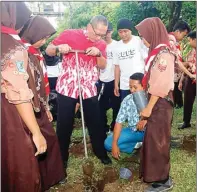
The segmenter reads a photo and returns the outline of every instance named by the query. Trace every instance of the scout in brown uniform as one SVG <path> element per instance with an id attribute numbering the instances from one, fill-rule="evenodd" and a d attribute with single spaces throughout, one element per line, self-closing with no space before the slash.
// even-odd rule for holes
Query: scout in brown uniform
<path id="1" fill-rule="evenodd" d="M 183 124 L 178 128 L 180 129 L 184 129 L 190 127 L 192 127 L 191 126 L 190 122 L 194 103 L 196 95 L 196 81 L 191 79 L 188 75 L 182 74 L 181 81 L 180 79 L 179 85 L 179 89 L 182 90 L 183 84 L 183 80 L 185 80 L 184 95 L 184 109 L 183 120 Z M 195 31 L 188 33 L 188 38 L 190 45 L 192 48 L 192 49 L 188 54 L 186 60 L 186 65 L 188 66 L 189 70 L 192 74 L 196 74 L 196 31 Z"/>
<path id="2" fill-rule="evenodd" d="M 141 152 L 141 167 L 140 165 L 141 178 L 143 178 L 144 182 L 153 183 L 149 188 L 144 191 L 149 192 L 154 192 L 167 191 L 173 187 L 172 181 L 169 177 L 170 163 L 170 140 L 171 124 L 173 112 L 172 97 L 172 91 L 174 87 L 174 67 L 175 57 L 170 51 L 168 34 L 164 25 L 160 19 L 155 17 L 156 18 L 148 18 L 144 20 L 136 26 L 136 28 L 144 41 L 149 45 L 149 55 L 146 62 L 144 79 L 143 80 L 144 85 L 149 95 L 149 102 L 146 108 L 141 112 L 141 116 L 147 118 L 147 126 L 146 130 L 143 144 Z"/>
<path id="3" fill-rule="evenodd" d="M 46 41 L 50 36 L 56 32 L 53 26 L 49 22 L 48 20 L 40 16 L 33 16 L 24 27 L 19 34 L 26 46 L 28 46 L 29 60 L 29 66 L 27 70 L 29 77 L 29 86 L 34 93 L 34 97 L 32 101 L 37 121 L 41 131 L 47 142 L 47 153 L 46 153 L 39 157 L 38 161 L 39 167 L 40 172 L 42 180 L 42 190 L 44 191 L 48 189 L 53 185 L 64 179 L 65 175 L 64 176 L 63 162 L 61 157 L 58 139 L 54 130 L 51 122 L 52 120 L 52 116 L 49 110 L 47 99 L 47 92 L 46 94 L 47 88 L 44 79 L 44 59 L 39 49 Z M 36 32 L 35 34 L 36 29 L 40 29 Z"/>
<path id="4" fill-rule="evenodd" d="M 180 44 L 181 42 L 184 38 L 190 31 L 191 30 L 189 26 L 186 22 L 181 20 L 176 23 L 173 29 L 173 32 L 170 32 L 169 35 L 169 40 L 172 47 L 173 51 L 175 51 L 179 58 L 180 62 L 183 62 L 181 51 L 181 47 Z M 182 70 L 180 70 L 179 66 L 175 65 L 175 69 L 174 84 L 173 99 L 174 97 L 174 107 L 177 108 L 181 108 L 183 105 L 182 90 L 181 92 L 178 88 L 179 81 L 182 73 Z"/>
<path id="5" fill-rule="evenodd" d="M 33 109 L 31 102 L 33 95 L 32 91 L 29 89 L 27 81 L 29 77 L 27 73 L 28 59 L 28 55 L 26 50 L 20 42 L 20 39 L 16 30 L 22 27 L 28 20 L 31 14 L 23 2 L 2 2 L 1 23 L 1 34 L 2 38 L 1 41 L 2 45 L 1 70 L 1 120 L 1 150 L 2 154 L 1 158 L 2 172 L 1 182 L 2 186 L 1 190 L 5 192 L 41 192 L 41 179 L 38 166 L 37 158 L 36 156 L 45 152 L 47 148 L 46 141 L 40 131 L 39 125 L 37 124 Z M 23 20 L 17 20 L 17 14 L 19 9 L 23 15 Z M 35 155 L 35 145 L 37 150 Z"/>
<path id="6" fill-rule="evenodd" d="M 44 191 L 54 184 L 64 178 L 63 165 L 60 154 L 57 138 L 50 122 L 41 103 L 37 102 L 39 97 L 43 95 L 44 91 L 38 86 L 32 86 L 35 85 L 41 85 L 43 80 L 36 70 L 29 74 L 30 65 L 27 52 L 16 30 L 22 27 L 29 19 L 30 13 L 24 3 L 18 2 L 5 2 L 3 3 L 1 27 L 2 39 L 1 80 L 1 85 L 2 91 L 1 96 L 2 106 L 1 104 L 2 120 L 1 124 L 2 130 L 1 138 L 2 144 L 2 191 L 9 192 L 37 192 Z M 35 115 L 34 110 L 36 106 L 39 106 L 41 113 Z M 20 18 L 20 13 L 27 19 L 18 21 L 16 18 Z M 21 11 L 21 7 L 27 11 Z M 35 146 L 37 150 L 35 153 Z M 15 26 L 15 20 L 17 21 Z"/>

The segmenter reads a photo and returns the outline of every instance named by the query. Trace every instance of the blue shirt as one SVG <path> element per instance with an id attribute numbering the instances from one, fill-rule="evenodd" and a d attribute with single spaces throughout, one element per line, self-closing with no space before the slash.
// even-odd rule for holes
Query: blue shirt
<path id="1" fill-rule="evenodd" d="M 125 97 L 121 104 L 116 120 L 116 122 L 121 124 L 125 122 L 126 122 L 127 119 L 128 123 L 128 126 L 134 131 L 136 131 L 136 125 L 139 121 L 139 115 L 137 111 L 137 108 L 133 100 L 133 96 L 134 95 L 130 94 L 129 95 Z"/>

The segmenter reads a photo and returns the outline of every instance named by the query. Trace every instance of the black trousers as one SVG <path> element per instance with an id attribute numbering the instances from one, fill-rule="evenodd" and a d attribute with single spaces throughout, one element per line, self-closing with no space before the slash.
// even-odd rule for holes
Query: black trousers
<path id="1" fill-rule="evenodd" d="M 69 151 L 69 146 L 73 129 L 74 118 L 75 114 L 75 107 L 78 100 L 65 96 L 58 94 L 57 99 L 58 97 L 58 106 L 57 127 L 57 135 L 59 140 L 60 148 L 62 156 L 63 162 L 68 161 L 69 154 L 68 149 Z M 83 100 L 84 117 L 88 130 L 94 152 L 97 157 L 101 159 L 106 157 L 107 153 L 104 147 L 104 141 L 106 138 L 106 134 L 103 126 L 101 126 L 100 120 L 100 116 L 99 105 L 97 96 L 87 99 Z"/>
<path id="2" fill-rule="evenodd" d="M 182 91 L 181 91 L 178 89 L 179 81 L 178 82 L 174 82 L 174 91 L 173 91 L 174 105 L 176 107 L 182 107 L 183 105 Z"/>
<path id="3" fill-rule="evenodd" d="M 112 108 L 113 112 L 112 116 L 112 120 L 110 125 L 110 129 L 113 131 L 117 115 L 119 111 L 120 105 L 120 97 L 116 97 L 114 94 L 114 81 L 109 82 L 105 82 L 99 81 L 98 84 L 97 89 L 98 87 L 98 93 L 99 95 L 103 82 L 104 84 L 104 89 L 103 94 L 100 98 L 99 102 L 101 114 L 101 120 L 105 128 L 106 133 L 107 132 L 109 131 L 109 127 L 107 123 L 108 122 L 107 115 L 107 110 L 110 108 Z"/>
<path id="4" fill-rule="evenodd" d="M 192 83 L 192 81 L 188 76 L 185 81 L 184 98 L 184 112 L 183 121 L 187 124 L 189 124 L 191 119 L 192 111 L 194 102 L 196 95 L 196 83 Z"/>
<path id="5" fill-rule="evenodd" d="M 56 86 L 56 83 L 58 78 L 56 77 L 50 77 L 48 78 L 49 82 L 50 90 L 53 91 L 51 90 L 55 90 Z"/>

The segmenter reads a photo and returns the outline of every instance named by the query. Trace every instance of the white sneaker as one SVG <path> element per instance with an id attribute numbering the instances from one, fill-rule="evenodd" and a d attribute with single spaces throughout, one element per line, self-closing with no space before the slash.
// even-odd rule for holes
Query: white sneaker
<path id="1" fill-rule="evenodd" d="M 134 149 L 138 149 L 142 146 L 142 142 L 137 142 L 134 148 Z"/>

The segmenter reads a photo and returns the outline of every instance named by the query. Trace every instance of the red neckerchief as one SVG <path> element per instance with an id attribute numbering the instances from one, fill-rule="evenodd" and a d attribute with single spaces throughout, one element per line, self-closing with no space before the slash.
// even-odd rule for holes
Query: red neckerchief
<path id="1" fill-rule="evenodd" d="M 20 37 L 19 38 L 18 33 L 15 29 L 4 26 L 1 25 L 1 33 L 8 34 L 14 38 L 14 39 L 23 44 Z"/>
<path id="2" fill-rule="evenodd" d="M 169 47 L 169 45 L 164 43 L 165 44 L 160 44 L 155 48 L 153 49 L 146 60 L 145 65 L 145 71 L 144 76 L 142 80 L 142 84 L 144 89 L 148 88 L 147 87 L 148 81 L 148 74 L 153 63 L 153 61 L 156 55 L 160 52 L 163 47 Z"/>
<path id="3" fill-rule="evenodd" d="M 47 70 L 45 65 L 43 65 L 43 70 L 44 76 L 45 88 L 46 94 L 48 97 L 50 93 L 50 89 L 48 77 Z"/>
<path id="4" fill-rule="evenodd" d="M 10 34 L 18 35 L 18 32 L 12 28 L 11 28 L 4 26 L 1 25 L 1 33 Z"/>
<path id="5" fill-rule="evenodd" d="M 43 56 L 39 51 L 26 41 L 23 39 L 22 38 L 22 43 L 23 41 L 24 45 L 28 47 L 28 50 L 27 51 L 31 54 L 37 57 L 39 61 L 44 61 L 44 57 Z M 46 95 L 48 96 L 50 92 L 50 90 L 48 76 L 46 68 L 46 67 L 43 63 L 43 71 L 44 77 L 45 87 Z"/>
<path id="6" fill-rule="evenodd" d="M 28 47 L 28 50 L 27 51 L 37 57 L 39 61 L 40 61 L 44 60 L 44 58 L 42 54 L 35 48 L 33 46 L 23 39 L 21 39 L 24 44 L 24 45 Z"/>

